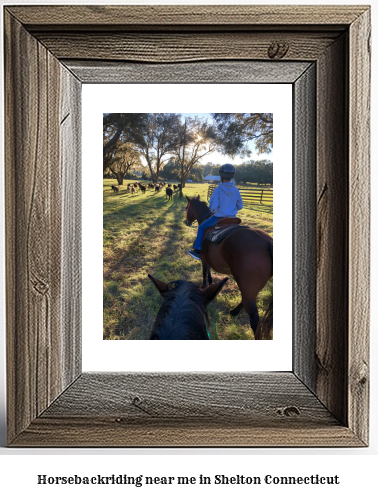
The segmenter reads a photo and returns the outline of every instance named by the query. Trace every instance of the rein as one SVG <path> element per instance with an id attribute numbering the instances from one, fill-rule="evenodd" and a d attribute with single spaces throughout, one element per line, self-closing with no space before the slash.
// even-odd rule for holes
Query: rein
<path id="1" fill-rule="evenodd" d="M 191 227 L 194 222 L 197 221 L 199 225 L 199 221 L 208 215 L 212 214 L 212 212 L 210 210 L 208 213 L 201 217 L 193 220 L 191 224 L 188 223 L 188 213 L 191 202 L 191 200 L 188 204 L 188 206 L 186 212 L 186 220 L 188 227 Z"/>

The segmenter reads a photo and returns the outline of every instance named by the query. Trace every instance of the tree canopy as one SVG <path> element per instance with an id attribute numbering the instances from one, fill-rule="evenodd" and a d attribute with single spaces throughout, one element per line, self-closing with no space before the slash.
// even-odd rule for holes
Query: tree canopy
<path id="1" fill-rule="evenodd" d="M 209 175 L 215 165 L 213 162 L 207 162 L 204 166 L 203 164 L 204 172 L 204 176 L 205 176 Z"/>
<path id="2" fill-rule="evenodd" d="M 209 173 L 210 175 L 215 176 L 220 176 L 219 171 L 221 166 L 219 163 L 218 165 L 214 165 Z"/>
<path id="3" fill-rule="evenodd" d="M 273 148 L 273 113 L 211 113 L 217 127 L 217 131 L 221 145 L 220 149 L 223 154 L 231 156 L 233 158 L 239 154 L 241 157 L 250 156 L 251 152 L 248 142 L 253 141 L 255 147 L 259 153 L 269 153 Z"/>
<path id="4" fill-rule="evenodd" d="M 130 169 L 134 169 L 137 167 L 141 167 L 140 158 L 138 153 L 135 149 L 134 145 L 130 143 L 122 143 L 113 153 L 113 160 L 109 167 L 109 169 L 116 178 L 119 185 L 123 185 L 123 180 L 125 176 Z"/>
<path id="5" fill-rule="evenodd" d="M 150 171 L 151 178 L 154 182 L 158 181 L 160 169 L 163 167 L 168 158 L 176 148 L 178 139 L 176 134 L 176 130 L 180 123 L 180 115 L 173 113 L 150 113 L 145 115 L 142 124 L 134 129 L 132 137 L 138 151 L 144 158 Z"/>
<path id="6" fill-rule="evenodd" d="M 180 166 L 175 157 L 173 155 L 164 166 L 161 176 L 162 177 L 167 180 L 173 180 L 173 179 L 177 180 L 181 178 L 181 171 Z"/>
<path id="7" fill-rule="evenodd" d="M 195 182 L 202 182 L 204 178 L 204 168 L 199 165 L 193 165 L 193 166 L 190 171 L 190 173 L 187 178 Z"/>
<path id="8" fill-rule="evenodd" d="M 107 170 L 115 160 L 115 152 L 122 143 L 131 142 L 133 131 L 141 125 L 145 114 L 131 113 L 103 113 L 103 173 Z"/>
<path id="9" fill-rule="evenodd" d="M 203 157 L 217 150 L 219 145 L 218 138 L 214 126 L 209 124 L 206 120 L 202 120 L 197 117 L 185 117 L 184 122 L 179 124 L 176 129 L 177 141 L 174 152 L 181 171 L 181 186 L 184 187 L 190 171 Z M 183 194 L 180 189 L 180 196 Z"/>
<path id="10" fill-rule="evenodd" d="M 260 184 L 273 184 L 273 162 L 266 160 L 261 160 L 259 161 L 252 161 L 245 163 L 236 166 L 235 173 L 235 179 L 237 183 L 244 183 L 248 182 Z"/>

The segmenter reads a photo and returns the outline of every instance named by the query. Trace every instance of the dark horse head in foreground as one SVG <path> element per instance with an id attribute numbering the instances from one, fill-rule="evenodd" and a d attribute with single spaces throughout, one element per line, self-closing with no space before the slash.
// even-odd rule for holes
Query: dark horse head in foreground
<path id="1" fill-rule="evenodd" d="M 207 240 L 203 242 L 201 250 L 201 258 L 203 269 L 203 288 L 212 282 L 210 268 L 221 274 L 232 275 L 237 282 L 242 298 L 241 303 L 229 312 L 234 317 L 244 308 L 250 317 L 250 324 L 256 340 L 270 339 L 273 326 L 273 298 L 272 296 L 264 315 L 260 320 L 256 304 L 257 295 L 273 275 L 273 239 L 269 234 L 261 230 L 247 227 L 240 228 L 226 237 L 219 243 L 213 243 Z M 191 198 L 187 197 L 188 204 L 186 208 L 186 225 L 190 226 L 195 220 L 201 224 L 211 216 L 208 205 L 197 197 Z"/>
<path id="2" fill-rule="evenodd" d="M 205 289 L 200 289 L 192 282 L 180 280 L 165 283 L 149 275 L 148 276 L 163 297 L 163 303 L 156 317 L 151 334 L 150 340 L 209 340 L 208 332 L 209 320 L 206 309 L 207 305 L 211 302 L 222 289 L 228 278 L 223 279 L 220 283 L 213 284 Z"/>

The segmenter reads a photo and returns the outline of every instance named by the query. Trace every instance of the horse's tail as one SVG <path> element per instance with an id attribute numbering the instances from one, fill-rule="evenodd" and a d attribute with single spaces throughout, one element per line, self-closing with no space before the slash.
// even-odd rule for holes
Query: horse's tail
<path id="1" fill-rule="evenodd" d="M 265 340 L 272 340 L 273 320 L 273 291 L 271 297 L 271 298 L 263 317 L 260 320 L 257 327 L 256 337 Z M 271 256 L 273 266 L 273 243 L 269 243 L 269 249 Z"/>

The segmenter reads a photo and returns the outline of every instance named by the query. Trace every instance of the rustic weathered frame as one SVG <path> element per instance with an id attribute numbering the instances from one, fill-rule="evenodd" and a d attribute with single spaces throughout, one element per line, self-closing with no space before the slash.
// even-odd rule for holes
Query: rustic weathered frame
<path id="1" fill-rule="evenodd" d="M 10 446 L 364 446 L 368 445 L 369 213 L 370 7 L 359 6 L 190 6 L 7 6 L 4 10 L 5 34 L 5 144 L 7 307 L 7 386 L 8 442 Z M 248 81 L 249 61 L 254 61 L 253 81 L 264 80 L 270 67 L 269 82 L 291 81 L 295 107 L 294 144 L 294 277 L 295 281 L 293 371 L 282 373 L 190 373 L 178 374 L 114 373 L 81 373 L 80 298 L 80 88 L 82 82 L 163 81 L 164 77 L 153 76 L 159 64 L 170 65 L 168 81 L 214 81 L 214 75 L 224 74 L 225 81 Z M 264 73 L 255 69 L 264 62 Z"/>

